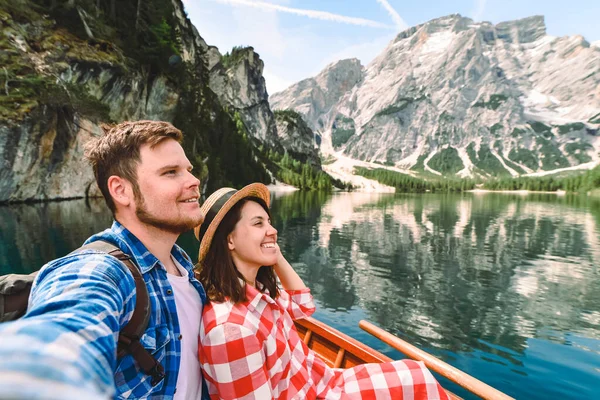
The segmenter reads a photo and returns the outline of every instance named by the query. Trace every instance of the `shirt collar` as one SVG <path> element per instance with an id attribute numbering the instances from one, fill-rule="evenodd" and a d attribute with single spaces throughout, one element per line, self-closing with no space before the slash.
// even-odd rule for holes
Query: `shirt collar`
<path id="1" fill-rule="evenodd" d="M 146 273 L 155 267 L 160 262 L 146 247 L 137 237 L 117 221 L 114 221 L 110 228 L 91 237 L 85 243 L 101 240 L 108 241 L 115 244 L 126 254 L 134 258 L 135 262 L 138 266 L 142 273 Z M 192 271 L 193 266 L 186 256 L 185 258 L 183 251 L 176 243 L 171 250 L 171 253 L 179 263 L 187 269 L 190 274 L 194 274 L 190 271 Z"/>
<path id="2" fill-rule="evenodd" d="M 274 305 L 277 303 L 269 296 L 269 291 L 267 290 L 263 293 L 256 288 L 246 283 L 246 296 L 248 303 L 248 309 L 255 312 L 262 298 L 268 303 Z M 257 282 L 257 285 L 260 285 L 260 282 Z"/>

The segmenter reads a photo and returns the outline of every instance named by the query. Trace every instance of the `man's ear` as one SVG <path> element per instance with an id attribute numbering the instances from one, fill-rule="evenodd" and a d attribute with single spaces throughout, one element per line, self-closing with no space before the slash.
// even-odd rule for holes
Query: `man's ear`
<path id="1" fill-rule="evenodd" d="M 232 235 L 230 233 L 227 237 L 227 242 L 228 248 L 231 252 L 232 251 L 235 249 L 234 241 L 233 243 Z"/>
<path id="2" fill-rule="evenodd" d="M 129 206 L 133 201 L 133 191 L 130 182 L 123 178 L 115 175 L 113 175 L 108 178 L 108 189 L 111 196 L 115 204 L 120 206 L 125 207 Z"/>

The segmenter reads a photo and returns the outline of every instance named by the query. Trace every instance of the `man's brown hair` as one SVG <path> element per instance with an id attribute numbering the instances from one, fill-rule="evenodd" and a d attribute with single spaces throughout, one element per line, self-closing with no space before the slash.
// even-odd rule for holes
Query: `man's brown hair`
<path id="1" fill-rule="evenodd" d="M 183 138 L 183 133 L 168 122 L 144 120 L 141 121 L 128 121 L 113 125 L 101 125 L 105 135 L 89 141 L 85 147 L 85 156 L 91 163 L 98 187 L 102 193 L 109 208 L 114 213 L 116 209 L 115 204 L 108 190 L 108 180 L 110 176 L 116 175 L 129 181 L 132 185 L 135 197 L 142 198 L 137 180 L 136 168 L 140 161 L 140 147 L 148 143 L 152 149 L 164 140 L 173 139 L 180 143 Z"/>
<path id="2" fill-rule="evenodd" d="M 247 301 L 244 280 L 244 276 L 240 273 L 235 265 L 233 258 L 227 244 L 227 237 L 234 230 L 236 225 L 241 218 L 241 211 L 244 204 L 250 201 L 256 202 L 271 216 L 269 209 L 264 200 L 256 197 L 247 197 L 242 199 L 230 209 L 219 224 L 204 260 L 196 266 L 196 276 L 205 289 L 209 301 L 222 302 L 229 300 L 235 304 Z M 271 298 L 276 299 L 279 295 L 276 276 L 272 266 L 261 266 L 257 273 L 256 282 L 261 284 L 256 288 L 263 292 L 268 291 Z"/>

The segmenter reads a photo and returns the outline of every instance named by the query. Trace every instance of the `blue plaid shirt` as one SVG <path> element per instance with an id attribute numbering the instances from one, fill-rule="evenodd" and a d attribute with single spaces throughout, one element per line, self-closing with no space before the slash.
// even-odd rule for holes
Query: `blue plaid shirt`
<path id="1" fill-rule="evenodd" d="M 124 253 L 130 255 L 141 270 L 148 289 L 151 302 L 151 318 L 141 342 L 163 366 L 166 374 L 165 379 L 155 386 L 151 386 L 151 378 L 140 371 L 130 354 L 117 361 L 116 346 L 119 332 L 131 318 L 135 305 L 135 283 L 128 269 L 114 257 L 94 250 L 87 250 L 65 256 L 44 265 L 34 283 L 27 313 L 21 320 L 0 325 L 0 398 L 62 399 L 115 398 L 137 398 L 172 399 L 175 392 L 181 354 L 180 329 L 173 292 L 164 267 L 134 235 L 116 221 L 111 228 L 89 238 L 86 243 L 102 240 L 116 244 Z M 191 262 L 185 257 L 182 249 L 175 245 L 171 252 L 177 261 L 188 270 L 190 281 L 198 291 L 204 305 L 207 297 L 201 285 L 194 277 Z"/>

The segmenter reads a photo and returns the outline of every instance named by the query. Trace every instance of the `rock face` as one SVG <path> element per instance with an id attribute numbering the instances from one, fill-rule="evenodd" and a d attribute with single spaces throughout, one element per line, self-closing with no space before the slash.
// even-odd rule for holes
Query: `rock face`
<path id="1" fill-rule="evenodd" d="M 20 126 L 0 126 L 0 156 L 3 162 L 0 174 L 0 201 L 15 199 L 32 199 L 41 200 L 79 197 L 88 190 L 94 179 L 91 168 L 80 168 L 83 151 L 83 144 L 94 134 L 98 134 L 98 127 L 86 120 L 73 119 L 56 114 L 47 109 L 40 109 Z"/>
<path id="2" fill-rule="evenodd" d="M 318 149 L 313 131 L 308 127 L 306 123 L 299 114 L 292 111 L 275 111 L 276 128 L 279 143 L 285 148 L 292 157 L 304 163 L 307 163 L 319 169 L 321 168 L 321 164 L 318 152 Z"/>
<path id="3" fill-rule="evenodd" d="M 232 55 L 228 55 L 231 62 L 224 62 L 223 56 L 216 60 L 210 70 L 210 87 L 218 96 L 221 103 L 235 109 L 240 115 L 251 137 L 272 147 L 279 147 L 274 117 L 269 105 L 265 81 L 263 75 L 264 63 L 252 47 L 231 50 Z"/>
<path id="4" fill-rule="evenodd" d="M 215 47 L 207 45 L 186 16 L 182 2 L 178 0 L 168 2 L 127 0 L 129 13 L 137 7 L 155 5 L 161 10 L 147 9 L 143 14 L 155 17 L 154 28 L 146 33 L 150 38 L 140 43 L 146 52 L 130 46 L 129 51 L 114 44 L 127 45 L 124 38 L 102 39 L 102 34 L 119 29 L 131 38 L 139 37 L 138 27 L 124 15 L 111 15 L 116 1 L 54 4 L 47 9 L 32 6 L 28 0 L 5 3 L 0 10 L 0 55 L 4 69 L 0 71 L 0 203 L 11 201 L 30 201 L 82 197 L 89 193 L 97 193 L 92 172 L 83 157 L 83 145 L 90 138 L 101 134 L 100 123 L 145 119 L 170 121 L 185 132 L 184 149 L 201 175 L 205 190 L 214 189 L 224 184 L 238 186 L 257 180 L 269 182 L 265 167 L 258 162 L 255 150 L 259 144 L 282 152 L 262 73 L 264 64 L 252 48 L 241 49 L 232 57 L 223 57 Z M 293 151 L 307 150 L 305 158 L 314 158 L 314 149 L 294 144 Z M 253 141 L 245 140 L 246 133 Z"/>
<path id="5" fill-rule="evenodd" d="M 315 82 L 336 82 L 328 77 L 340 73 L 337 66 L 355 62 L 351 59 L 330 65 L 318 77 L 300 82 L 272 97 L 272 108 L 290 108 L 300 112 L 310 125 L 323 135 L 324 143 L 354 158 L 446 175 L 470 176 L 515 175 L 559 169 L 598 161 L 600 148 L 600 48 L 593 47 L 580 36 L 558 38 L 547 36 L 543 16 L 496 24 L 478 23 L 458 15 L 450 15 L 409 29 L 399 34 L 378 57 L 369 64 L 353 86 L 334 84 L 318 86 Z M 324 103 L 324 98 L 333 99 L 333 103 Z"/>
<path id="6" fill-rule="evenodd" d="M 309 127 L 316 131 L 322 131 L 325 126 L 325 122 L 321 117 L 328 114 L 334 106 L 338 104 L 342 97 L 362 80 L 364 69 L 357 58 L 335 62 L 329 65 L 316 77 L 303 80 L 284 91 L 271 96 L 270 102 L 273 109 L 293 109 L 302 114 Z"/>
<path id="7" fill-rule="evenodd" d="M 58 109 L 42 105 L 26 116 L 20 124 L 0 124 L 0 159 L 4 163 L 0 177 L 0 202 L 11 201 L 64 199 L 82 197 L 90 192 L 97 194 L 94 176 L 83 155 L 85 143 L 92 138 L 103 134 L 96 118 L 94 123 L 88 115 L 67 109 Z M 97 68 L 93 69 L 74 63 L 66 68 L 60 76 L 64 83 L 86 87 L 91 96 L 102 98 L 102 104 L 107 105 L 110 120 L 115 121 L 149 119 L 172 121 L 178 98 L 177 91 L 162 78 L 157 79 L 149 85 L 145 85 L 146 77 L 138 75 L 126 76 L 119 71 L 111 68 Z"/>
<path id="8" fill-rule="evenodd" d="M 15 79 L 46 81 L 46 86 L 39 85 L 31 94 L 28 109 L 18 108 L 9 103 L 22 88 L 11 88 L 11 80 L 7 84 L 8 95 L 2 109 L 0 152 L 1 173 L 0 178 L 0 202 L 12 201 L 60 199 L 82 197 L 90 192 L 97 193 L 93 174 L 83 157 L 84 144 L 91 138 L 102 134 L 99 125 L 102 121 L 117 121 L 143 119 L 173 120 L 179 97 L 175 85 L 164 76 L 151 78 L 148 71 L 124 68 L 124 60 L 118 51 L 95 48 L 69 32 L 56 26 L 54 21 L 44 16 L 29 14 L 32 20 L 22 24 L 21 19 L 3 19 L 2 33 L 5 39 L 6 51 L 13 57 L 6 61 L 9 68 L 19 66 L 30 73 L 22 77 L 15 71 Z M 190 48 L 183 47 L 186 54 L 193 56 L 198 54 L 196 40 L 190 40 Z M 57 86 L 35 99 L 36 91 L 48 88 L 49 83 Z M 2 16 L 8 15 L 13 10 L 2 10 Z"/>

